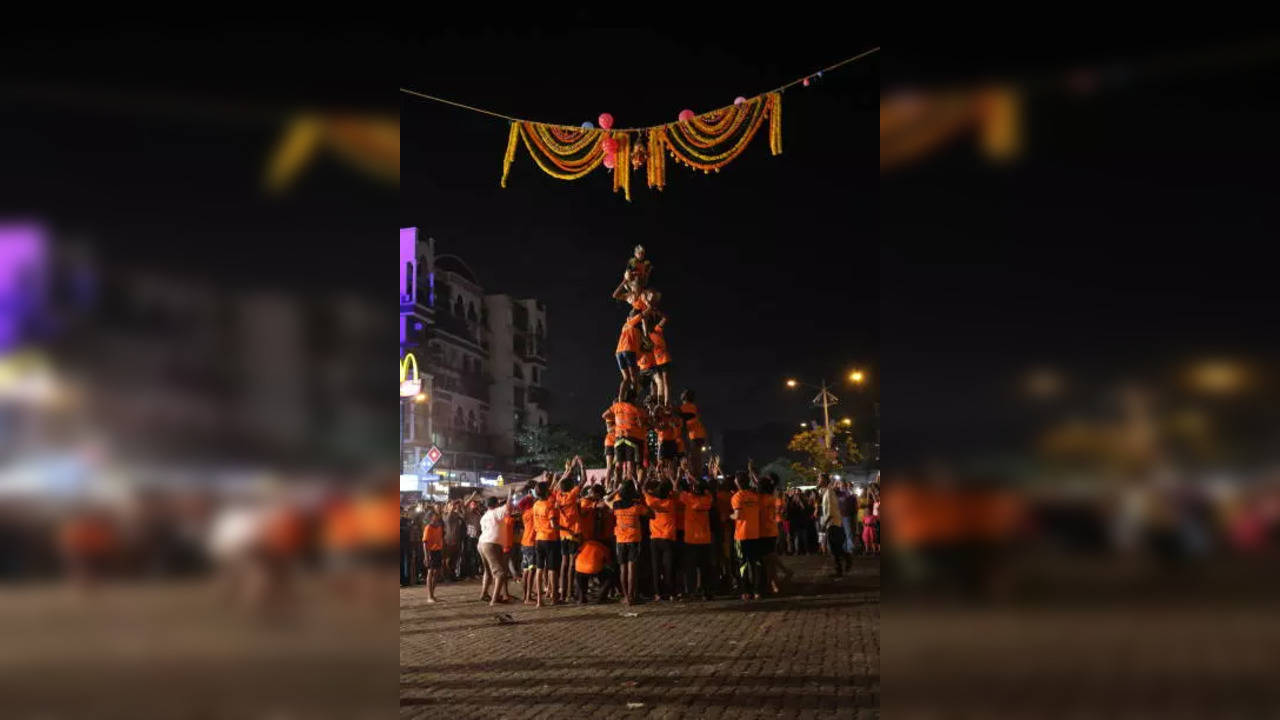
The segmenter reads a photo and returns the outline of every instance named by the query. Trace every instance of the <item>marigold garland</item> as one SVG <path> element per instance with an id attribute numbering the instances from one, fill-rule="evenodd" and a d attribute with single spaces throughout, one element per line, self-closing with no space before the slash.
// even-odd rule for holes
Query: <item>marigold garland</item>
<path id="1" fill-rule="evenodd" d="M 686 122 L 669 123 L 641 130 L 641 141 L 647 143 L 646 178 L 649 187 L 662 190 L 666 183 L 665 155 L 669 154 L 677 162 L 705 173 L 716 172 L 742 154 L 768 117 L 770 150 L 773 155 L 781 154 L 781 92 L 770 92 L 750 99 L 738 105 L 731 105 L 701 114 Z M 501 184 L 504 189 L 519 137 L 538 166 L 549 175 L 558 179 L 571 180 L 581 178 L 599 166 L 604 158 L 603 141 L 611 136 L 617 143 L 612 183 L 614 192 L 621 190 L 630 202 L 631 139 L 626 131 L 609 131 L 524 121 L 511 122 Z"/>

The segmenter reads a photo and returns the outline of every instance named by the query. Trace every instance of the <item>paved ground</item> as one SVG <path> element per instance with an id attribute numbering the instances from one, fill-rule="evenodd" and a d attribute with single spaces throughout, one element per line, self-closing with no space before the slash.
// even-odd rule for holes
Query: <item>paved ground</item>
<path id="1" fill-rule="evenodd" d="M 838 582 L 829 579 L 830 566 L 823 557 L 785 558 L 797 574 L 787 595 L 750 603 L 727 599 L 707 603 L 544 607 L 506 606 L 518 624 L 501 625 L 486 603 L 477 602 L 478 583 L 444 584 L 436 592 L 446 603 L 427 606 L 422 588 L 401 589 L 400 634 L 400 703 L 402 716 L 442 718 L 595 718 L 599 717 L 814 718 L 877 717 L 880 691 L 879 561 L 861 559 L 851 575 Z"/>

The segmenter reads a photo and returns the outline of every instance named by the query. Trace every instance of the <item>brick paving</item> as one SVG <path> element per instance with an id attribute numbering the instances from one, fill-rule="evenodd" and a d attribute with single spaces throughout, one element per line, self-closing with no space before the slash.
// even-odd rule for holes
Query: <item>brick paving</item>
<path id="1" fill-rule="evenodd" d="M 643 604 L 631 608 L 618 604 L 534 608 L 516 604 L 492 609 L 477 600 L 478 582 L 439 585 L 436 595 L 446 602 L 428 606 L 421 586 L 400 590 L 400 703 L 402 716 L 442 718 L 588 718 L 611 717 L 676 718 L 878 718 L 879 696 L 880 609 L 879 564 L 875 559 L 858 559 L 852 573 L 839 581 L 831 580 L 829 559 L 809 556 L 784 559 L 797 575 L 783 596 L 749 603 L 728 599 L 709 602 Z M 495 613 L 511 613 L 517 624 L 499 624 Z"/>

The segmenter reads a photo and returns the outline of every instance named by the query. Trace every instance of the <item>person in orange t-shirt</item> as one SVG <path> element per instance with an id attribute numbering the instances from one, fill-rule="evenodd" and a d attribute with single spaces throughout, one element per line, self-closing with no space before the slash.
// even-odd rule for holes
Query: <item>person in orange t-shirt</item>
<path id="1" fill-rule="evenodd" d="M 741 597 L 745 601 L 754 597 L 758 600 L 762 594 L 764 577 L 757 550 L 760 533 L 760 521 L 759 496 L 752 484 L 749 475 L 745 472 L 739 471 L 735 476 L 735 481 L 738 491 L 731 497 L 732 515 L 734 522 L 734 539 L 738 555 L 742 562 L 740 566 L 743 578 L 747 586 Z M 746 589 L 754 589 L 754 593 L 746 593 Z"/>
<path id="2" fill-rule="evenodd" d="M 435 591 L 439 573 L 443 565 L 443 522 L 438 513 L 433 510 L 427 512 L 422 539 L 425 560 L 427 593 L 428 597 L 426 602 L 433 604 L 437 602 Z"/>
<path id="3" fill-rule="evenodd" d="M 623 479 L 635 480 L 636 463 L 640 460 L 642 446 L 645 442 L 645 434 L 643 418 L 641 409 L 635 405 L 635 391 L 630 388 L 624 388 L 617 400 L 605 413 L 606 423 L 611 417 L 614 423 L 615 439 L 616 466 L 620 466 Z"/>
<path id="4" fill-rule="evenodd" d="M 582 486 L 576 484 L 572 476 L 575 469 L 581 469 L 581 458 L 576 456 L 572 460 L 566 461 L 564 473 L 558 481 L 558 493 L 554 495 L 561 542 L 561 564 L 558 579 L 558 585 L 562 597 L 568 599 L 574 586 L 573 577 L 575 557 L 580 543 L 580 525 L 579 502 Z M 581 477 L 585 477 L 585 470 L 581 470 Z"/>
<path id="5" fill-rule="evenodd" d="M 665 326 L 668 319 L 663 313 L 654 313 L 662 318 L 649 332 L 648 336 L 652 347 L 652 372 L 660 403 L 670 405 L 669 373 L 671 360 L 665 336 Z"/>
<path id="6" fill-rule="evenodd" d="M 627 387 L 635 389 L 637 385 L 638 364 L 637 360 L 641 344 L 641 332 L 638 326 L 644 317 L 639 311 L 633 311 L 623 325 L 615 352 L 616 359 L 622 378 L 619 389 L 620 396 Z"/>
<path id="7" fill-rule="evenodd" d="M 757 543 L 756 554 L 761 563 L 767 583 L 774 595 L 780 592 L 777 580 L 778 570 L 786 572 L 789 578 L 792 572 L 782 566 L 777 554 L 778 532 L 781 500 L 776 496 L 777 478 L 771 473 L 759 478 L 755 475 L 753 466 L 749 462 L 748 469 L 759 488 L 760 537 Z"/>
<path id="8" fill-rule="evenodd" d="M 615 425 L 612 412 L 608 408 L 602 415 L 606 425 L 606 432 L 604 438 L 604 453 L 606 468 L 606 477 L 612 477 L 615 459 L 614 455 L 615 441 Z"/>
<path id="9" fill-rule="evenodd" d="M 660 404 L 655 411 L 654 423 L 659 442 L 658 451 L 659 466 L 665 474 L 674 473 L 681 455 L 679 448 L 679 436 L 681 431 L 678 420 L 668 407 Z"/>
<path id="10" fill-rule="evenodd" d="M 534 516 L 534 504 L 530 501 L 521 514 L 523 526 L 521 539 L 522 559 L 523 565 L 522 569 L 523 599 L 524 604 L 533 604 L 535 600 L 534 593 L 534 583 L 536 568 L 536 522 Z M 531 481 L 526 487 L 526 491 L 530 493 L 525 499 L 531 501 L 536 483 Z"/>
<path id="11" fill-rule="evenodd" d="M 702 422 L 696 403 L 694 390 L 686 389 L 681 393 L 681 404 L 679 408 L 680 415 L 685 422 L 688 439 L 688 455 L 690 459 L 690 466 L 696 475 L 702 473 L 702 447 L 707 444 L 707 432 Z"/>
<path id="12" fill-rule="evenodd" d="M 674 561 L 677 544 L 677 504 L 673 494 L 672 484 L 668 479 L 658 483 L 650 482 L 644 495 L 645 501 L 653 515 L 649 525 L 650 531 L 650 555 L 652 562 L 654 601 L 661 601 L 665 595 L 669 599 L 673 599 L 675 592 Z"/>
<path id="13" fill-rule="evenodd" d="M 705 480 L 693 477 L 688 471 L 687 463 L 682 466 L 691 491 L 682 491 L 679 496 L 683 509 L 685 529 L 683 551 L 686 586 L 691 594 L 697 593 L 707 600 L 711 600 L 712 556 L 712 539 L 710 515 L 714 500 Z"/>
<path id="14" fill-rule="evenodd" d="M 533 507 L 536 543 L 535 606 L 541 607 L 543 594 L 546 589 L 550 590 L 551 604 L 557 604 L 559 600 L 557 577 L 561 562 L 560 553 L 561 548 L 559 535 L 558 516 L 555 505 L 550 497 L 550 473 L 547 473 L 535 488 L 536 501 Z"/>
<path id="15" fill-rule="evenodd" d="M 634 485 L 629 481 L 624 481 L 618 490 L 612 492 L 606 502 L 612 511 L 615 520 L 616 554 L 620 569 L 620 577 L 624 604 L 631 605 L 635 599 L 635 563 L 639 559 L 642 534 L 641 522 L 649 511 L 646 506 L 638 502 Z"/>

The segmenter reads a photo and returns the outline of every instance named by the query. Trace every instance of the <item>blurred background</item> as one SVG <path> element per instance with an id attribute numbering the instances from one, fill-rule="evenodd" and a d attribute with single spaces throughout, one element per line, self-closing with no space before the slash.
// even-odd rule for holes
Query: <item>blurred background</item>
<path id="1" fill-rule="evenodd" d="M 378 264 L 362 250 L 382 234 L 388 247 L 398 199 L 398 99 L 390 79 L 396 36 L 354 23 L 335 34 L 264 24 L 256 30 L 121 23 L 113 27 L 40 29 L 10 27 L 0 33 L 0 432 L 0 628 L 9 650 L 0 661 L 0 690 L 8 715 L 54 717 L 93 711 L 104 716 L 355 716 L 377 707 L 394 713 L 396 648 L 394 565 L 398 501 L 390 372 L 397 327 L 389 314 L 376 312 Z"/>
<path id="2" fill-rule="evenodd" d="M 881 67 L 881 268 L 885 590 L 883 621 L 884 708 L 924 714 L 961 708 L 982 716 L 1198 714 L 1256 716 L 1274 714 L 1278 696 L 1267 677 L 1280 640 L 1272 616 L 1280 525 L 1280 441 L 1271 247 L 1277 229 L 1274 126 L 1280 37 L 1182 33 L 1151 39 L 1093 28 L 1070 43 L 1024 37 L 888 47 Z"/>

